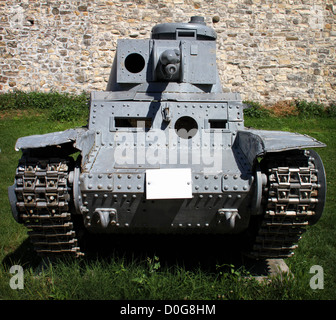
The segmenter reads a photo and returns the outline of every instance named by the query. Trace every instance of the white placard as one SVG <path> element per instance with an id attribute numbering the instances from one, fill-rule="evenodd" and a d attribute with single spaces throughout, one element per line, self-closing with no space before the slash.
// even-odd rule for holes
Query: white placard
<path id="1" fill-rule="evenodd" d="M 146 199 L 179 199 L 192 198 L 192 183 L 191 168 L 182 168 L 180 169 L 150 169 L 146 170 Z"/>

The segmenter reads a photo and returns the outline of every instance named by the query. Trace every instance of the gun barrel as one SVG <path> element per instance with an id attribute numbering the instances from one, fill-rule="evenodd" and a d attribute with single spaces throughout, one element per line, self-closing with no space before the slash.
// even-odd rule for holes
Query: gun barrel
<path id="1" fill-rule="evenodd" d="M 162 66 L 162 71 L 165 77 L 169 79 L 170 78 L 174 75 L 178 73 L 180 68 L 180 54 L 179 50 L 175 49 L 168 49 L 161 53 L 159 60 Z"/>

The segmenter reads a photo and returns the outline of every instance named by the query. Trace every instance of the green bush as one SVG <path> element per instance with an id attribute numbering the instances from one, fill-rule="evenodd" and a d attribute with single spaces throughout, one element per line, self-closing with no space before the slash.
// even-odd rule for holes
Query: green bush
<path id="1" fill-rule="evenodd" d="M 74 119 L 80 116 L 87 116 L 88 110 L 87 104 L 88 96 L 89 95 L 84 92 L 78 95 L 66 93 L 52 92 L 47 93 L 41 92 L 32 92 L 15 91 L 7 93 L 0 94 L 0 110 L 7 110 L 44 109 L 48 110 L 49 118 L 53 120 L 57 120 L 61 121 Z"/>
<path id="2" fill-rule="evenodd" d="M 326 109 L 326 115 L 329 117 L 336 117 L 336 101 L 335 103 L 331 103 Z"/>
<path id="3" fill-rule="evenodd" d="M 49 118 L 53 120 L 59 120 L 59 121 L 75 119 L 79 117 L 88 117 L 88 96 L 85 92 L 80 95 L 74 95 L 70 96 L 68 95 L 59 100 L 50 111 L 50 114 Z"/>
<path id="4" fill-rule="evenodd" d="M 248 100 L 243 101 L 244 105 L 245 103 L 244 115 L 249 117 L 258 118 L 268 117 L 272 114 L 271 110 L 267 109 L 260 104 L 260 103 Z"/>
<path id="5" fill-rule="evenodd" d="M 320 103 L 314 102 L 308 102 L 304 100 L 299 100 L 295 101 L 296 110 L 298 110 L 299 116 L 304 117 L 302 118 L 313 117 L 320 117 L 325 115 L 326 113 L 326 109 L 324 105 Z"/>

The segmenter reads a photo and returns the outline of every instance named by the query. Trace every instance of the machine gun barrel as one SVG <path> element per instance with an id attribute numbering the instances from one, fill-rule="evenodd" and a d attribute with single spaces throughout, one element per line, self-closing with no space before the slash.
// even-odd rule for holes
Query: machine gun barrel
<path id="1" fill-rule="evenodd" d="M 170 79 L 175 75 L 179 73 L 180 67 L 180 54 L 179 50 L 175 49 L 168 49 L 161 53 L 159 60 L 161 65 L 161 71 L 166 79 Z"/>

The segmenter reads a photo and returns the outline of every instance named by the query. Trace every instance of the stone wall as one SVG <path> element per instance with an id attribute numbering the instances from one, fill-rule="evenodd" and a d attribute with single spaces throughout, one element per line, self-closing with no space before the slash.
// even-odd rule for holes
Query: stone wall
<path id="1" fill-rule="evenodd" d="M 299 98 L 311 101 L 331 102 L 336 100 L 336 25 L 335 21 L 336 5 L 333 0 L 219 0 L 137 0 L 133 1 L 121 0 L 116 1 L 82 0 L 72 1 L 36 0 L 0 0 L 0 92 L 6 92 L 13 89 L 47 91 L 54 90 L 79 93 L 82 91 L 105 90 L 118 38 L 149 38 L 151 29 L 155 24 L 165 22 L 188 22 L 191 15 L 203 15 L 207 23 L 217 31 L 217 60 L 223 87 L 234 92 L 241 92 L 244 99 L 256 100 L 268 104 L 278 101 Z"/>

